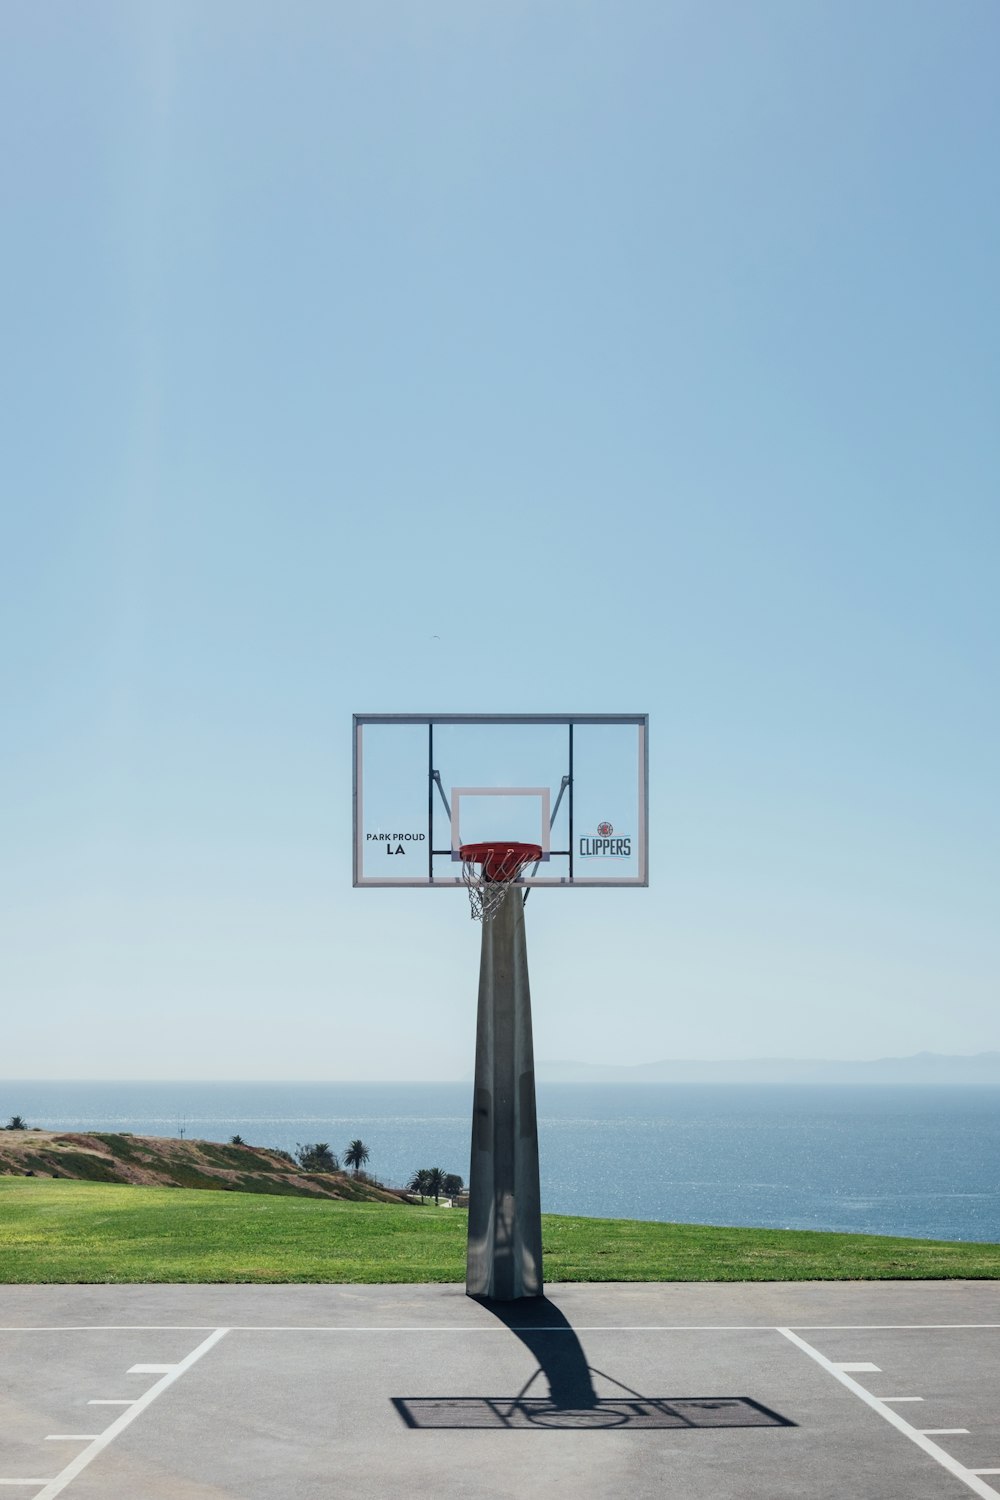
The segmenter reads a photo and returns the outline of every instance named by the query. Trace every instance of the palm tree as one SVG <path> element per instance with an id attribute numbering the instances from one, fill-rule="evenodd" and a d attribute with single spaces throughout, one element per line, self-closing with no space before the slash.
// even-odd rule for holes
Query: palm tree
<path id="1" fill-rule="evenodd" d="M 415 1193 L 419 1193 L 422 1200 L 428 1192 L 428 1169 L 419 1169 L 413 1176 L 408 1185 L 408 1191 Z"/>
<path id="2" fill-rule="evenodd" d="M 19 1114 L 11 1115 L 9 1122 L 5 1128 L 8 1130 L 26 1130 L 29 1128 L 26 1121 Z"/>
<path id="3" fill-rule="evenodd" d="M 426 1178 L 426 1189 L 428 1194 L 433 1194 L 437 1205 L 444 1187 L 445 1174 L 440 1167 L 427 1169 Z"/>
<path id="4" fill-rule="evenodd" d="M 243 1146 L 246 1144 L 241 1135 L 235 1134 L 230 1139 L 230 1145 Z"/>
<path id="5" fill-rule="evenodd" d="M 352 1167 L 356 1178 L 359 1174 L 361 1167 L 369 1160 L 370 1154 L 369 1149 L 361 1139 L 353 1139 L 344 1154 L 343 1159 L 345 1166 Z"/>

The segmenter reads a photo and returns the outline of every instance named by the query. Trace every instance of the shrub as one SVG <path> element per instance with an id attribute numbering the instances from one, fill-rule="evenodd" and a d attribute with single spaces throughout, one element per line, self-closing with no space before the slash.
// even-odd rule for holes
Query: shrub
<path id="1" fill-rule="evenodd" d="M 303 1170 L 311 1172 L 336 1172 L 340 1170 L 340 1165 L 336 1156 L 331 1150 L 328 1143 L 311 1143 L 304 1145 L 297 1145 L 296 1159 Z"/>

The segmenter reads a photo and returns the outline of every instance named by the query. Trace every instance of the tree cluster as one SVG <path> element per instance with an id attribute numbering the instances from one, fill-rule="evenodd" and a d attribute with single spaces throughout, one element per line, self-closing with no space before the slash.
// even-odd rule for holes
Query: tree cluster
<path id="1" fill-rule="evenodd" d="M 421 1198 L 433 1196 L 437 1204 L 442 1194 L 447 1197 L 453 1198 L 463 1191 L 463 1180 L 460 1175 L 446 1173 L 438 1167 L 417 1170 L 408 1184 L 408 1190 L 420 1194 Z"/>
<path id="2" fill-rule="evenodd" d="M 329 1143 L 320 1143 L 297 1144 L 296 1159 L 303 1170 L 314 1172 L 337 1172 L 341 1170 L 341 1161 L 331 1149 Z M 352 1170 L 355 1177 L 360 1176 L 362 1167 L 370 1160 L 370 1150 L 361 1139 L 357 1138 L 350 1142 L 343 1155 L 343 1166 Z"/>

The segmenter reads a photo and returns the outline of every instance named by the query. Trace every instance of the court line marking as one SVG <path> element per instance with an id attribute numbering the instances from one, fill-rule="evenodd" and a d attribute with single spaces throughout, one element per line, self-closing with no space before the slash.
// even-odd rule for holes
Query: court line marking
<path id="1" fill-rule="evenodd" d="M 860 1331 L 871 1330 L 915 1330 L 982 1329 L 986 1330 L 1000 1329 L 1000 1323 L 990 1322 L 981 1323 L 917 1323 L 895 1324 L 833 1325 L 785 1325 L 803 1331 L 847 1331 L 856 1330 Z"/>
<path id="2" fill-rule="evenodd" d="M 837 1368 L 848 1373 L 882 1373 L 881 1368 L 874 1363 L 861 1361 L 853 1362 L 837 1362 Z"/>
<path id="3" fill-rule="evenodd" d="M 789 1327 L 780 1327 L 775 1329 L 867 1405 L 955 1477 L 963 1482 L 982 1500 L 1000 1500 L 1000 1493 L 938 1445 L 925 1433 L 914 1427 L 900 1415 L 867 1390 L 836 1364 L 828 1359 Z"/>
<path id="4" fill-rule="evenodd" d="M 229 1325 L 232 1332 L 294 1332 L 388 1334 L 405 1333 L 424 1334 L 428 1333 L 453 1335 L 476 1334 L 494 1335 L 506 1332 L 568 1333 L 593 1332 L 639 1332 L 709 1331 L 774 1332 L 773 1325 L 592 1325 L 574 1324 L 544 1325 L 540 1324 L 512 1325 L 498 1322 L 493 1324 L 459 1326 L 451 1325 Z"/>
<path id="5" fill-rule="evenodd" d="M 128 1374 L 164 1374 L 170 1372 L 176 1367 L 174 1363 L 139 1363 L 131 1366 L 126 1372 Z"/>
<path id="6" fill-rule="evenodd" d="M 523 1327 L 498 1323 L 494 1324 L 458 1326 L 452 1325 L 227 1325 L 227 1330 L 236 1333 L 332 1333 L 395 1334 L 399 1333 L 465 1335 L 494 1335 L 509 1332 L 546 1332 L 550 1333 L 585 1332 L 667 1332 L 684 1331 L 707 1332 L 773 1332 L 775 1325 L 758 1324 L 748 1325 L 559 1325 L 528 1324 Z M 64 1325 L 60 1326 L 0 1328 L 0 1334 L 11 1332 L 88 1332 L 175 1331 L 200 1332 L 218 1325 Z M 135 1366 L 128 1373 L 144 1370 L 166 1370 L 173 1367 L 165 1366 Z"/>
<path id="7" fill-rule="evenodd" d="M 966 1428 L 948 1428 L 946 1429 L 918 1429 L 923 1435 L 970 1435 L 970 1430 Z"/>
<path id="8" fill-rule="evenodd" d="M 918 1396 L 880 1396 L 876 1398 L 881 1401 L 889 1403 L 916 1402 L 922 1402 L 925 1398 Z"/>
<path id="9" fill-rule="evenodd" d="M 135 1403 L 136 1398 L 116 1398 L 110 1399 L 106 1398 L 92 1399 L 88 1400 L 87 1405 L 114 1406 L 129 1406 Z"/>
<path id="10" fill-rule="evenodd" d="M 774 1332 L 786 1327 L 802 1331 L 918 1331 L 979 1330 L 988 1331 L 1000 1329 L 1000 1323 L 941 1323 L 911 1324 L 795 1325 L 746 1324 L 740 1325 L 693 1325 L 689 1324 L 651 1325 L 546 1325 L 530 1324 L 523 1327 L 497 1323 L 493 1325 L 357 1325 L 341 1324 L 225 1325 L 230 1332 L 416 1333 L 489 1334 L 512 1332 L 717 1332 Z M 0 1333 L 65 1332 L 202 1332 L 216 1329 L 219 1324 L 199 1325 L 18 1325 L 0 1326 Z M 135 1370 L 168 1371 L 174 1366 L 135 1366 Z"/>
<path id="11" fill-rule="evenodd" d="M 90 1442 L 95 1440 L 101 1434 L 51 1434 L 46 1436 L 45 1441 L 61 1441 Z"/>
<path id="12" fill-rule="evenodd" d="M 20 1479 L 0 1478 L 0 1486 L 20 1486 L 22 1487 L 46 1485 L 52 1482 L 51 1480 L 38 1478 Z"/>
<path id="13" fill-rule="evenodd" d="M 48 1481 L 35 1500 L 53 1500 L 122 1432 L 172 1384 L 185 1373 L 226 1335 L 228 1328 L 217 1328 L 185 1357 L 171 1368 L 98 1436 L 52 1480 Z"/>

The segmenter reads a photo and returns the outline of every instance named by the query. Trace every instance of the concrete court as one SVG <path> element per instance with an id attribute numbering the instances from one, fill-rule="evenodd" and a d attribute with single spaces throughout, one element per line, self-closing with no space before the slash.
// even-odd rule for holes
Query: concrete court
<path id="1" fill-rule="evenodd" d="M 551 1286 L 546 1301 L 493 1308 L 469 1300 L 459 1286 L 0 1286 L 0 1494 L 43 1500 L 370 1500 L 392 1497 L 674 1497 L 678 1500 L 943 1500 L 1000 1495 L 1000 1282 L 625 1284 Z"/>

